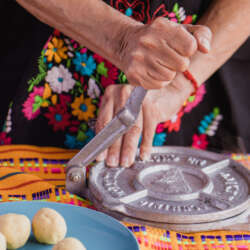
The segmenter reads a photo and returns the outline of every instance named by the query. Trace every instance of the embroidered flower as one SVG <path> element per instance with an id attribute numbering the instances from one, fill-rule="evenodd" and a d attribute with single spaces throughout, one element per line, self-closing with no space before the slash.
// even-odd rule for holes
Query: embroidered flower
<path id="1" fill-rule="evenodd" d="M 71 115 L 67 113 L 65 108 L 63 105 L 59 104 L 55 105 L 57 106 L 50 106 L 48 109 L 49 112 L 44 114 L 45 117 L 49 119 L 49 124 L 53 126 L 53 130 L 56 131 L 60 130 L 64 131 L 66 127 L 67 127 L 70 125 L 70 121 L 69 120 L 71 116 Z"/>
<path id="2" fill-rule="evenodd" d="M 100 56 L 96 54 L 92 57 L 99 63 L 97 67 L 97 73 L 101 75 L 101 83 L 104 88 L 108 87 L 109 85 L 114 84 L 118 77 L 118 69 L 111 63 L 105 59 Z"/>
<path id="3" fill-rule="evenodd" d="M 199 149 L 201 149 L 205 150 L 207 147 L 208 143 L 206 134 L 203 134 L 199 135 L 195 134 L 192 139 L 193 139 L 192 147 Z"/>
<path id="4" fill-rule="evenodd" d="M 0 145 L 7 145 L 11 144 L 11 139 L 9 136 L 8 138 L 6 132 L 1 132 L 0 135 Z"/>
<path id="5" fill-rule="evenodd" d="M 88 88 L 87 93 L 90 98 L 94 99 L 99 97 L 101 93 L 101 92 L 97 84 L 96 84 L 95 80 L 94 80 L 90 78 L 88 84 Z"/>
<path id="6" fill-rule="evenodd" d="M 77 137 L 72 135 L 66 134 L 66 139 L 64 143 L 67 148 L 74 149 L 81 149 L 84 145 L 84 143 L 77 140 L 76 138 Z"/>
<path id="7" fill-rule="evenodd" d="M 58 66 L 60 67 L 55 66 L 50 70 L 48 72 L 46 78 L 45 78 L 47 82 L 49 82 L 51 88 L 54 92 L 58 93 L 67 92 L 73 88 L 75 84 L 75 80 L 73 79 L 72 75 L 67 68 L 66 68 L 62 65 Z"/>
<path id="8" fill-rule="evenodd" d="M 48 62 L 51 62 L 54 58 L 54 60 L 56 63 L 60 63 L 62 60 L 63 59 L 67 59 L 67 55 L 64 53 L 67 51 L 67 47 L 64 46 L 64 44 L 63 40 L 55 37 L 53 37 L 51 42 L 48 43 L 48 48 L 45 53 L 45 57 L 46 55 L 47 57 Z"/>
<path id="9" fill-rule="evenodd" d="M 166 140 L 166 135 L 167 137 L 166 133 L 162 132 L 164 133 L 157 133 L 154 135 L 153 146 L 163 146 Z"/>
<path id="10" fill-rule="evenodd" d="M 165 128 L 164 129 L 164 125 L 165 124 L 162 123 L 158 124 L 156 129 L 156 133 L 162 133 L 163 132 Z"/>
<path id="11" fill-rule="evenodd" d="M 83 93 L 80 97 L 76 97 L 74 101 L 71 105 L 72 109 L 73 109 L 72 114 L 75 116 L 77 116 L 79 120 L 86 120 L 86 121 L 91 118 L 94 118 L 95 116 L 94 111 L 95 113 L 96 107 L 93 103 L 92 105 L 92 99 L 90 98 L 84 98 Z"/>
<path id="12" fill-rule="evenodd" d="M 184 113 L 185 112 L 181 111 L 179 112 L 172 117 L 170 121 L 169 119 L 168 121 L 164 123 L 164 128 L 167 128 L 168 130 L 168 132 L 176 131 L 177 132 L 179 131 L 181 123 L 181 119 Z"/>
<path id="13" fill-rule="evenodd" d="M 131 2 L 133 3 L 129 3 L 129 1 L 117 0 L 111 0 L 110 5 L 117 9 L 121 12 L 128 16 L 132 17 L 136 20 L 142 22 L 143 20 L 144 22 L 146 17 L 150 18 L 149 11 L 149 3 L 148 5 L 145 1 L 137 0 Z M 146 15 L 144 14 L 147 13 Z"/>
<path id="14" fill-rule="evenodd" d="M 190 96 L 187 101 L 184 110 L 185 113 L 188 113 L 202 101 L 204 96 L 206 92 L 206 89 L 204 84 L 202 84 L 198 89 L 195 96 Z"/>
<path id="15" fill-rule="evenodd" d="M 76 52 L 76 56 L 73 60 L 73 62 L 75 65 L 76 70 L 78 73 L 79 71 L 81 75 L 85 75 L 90 76 L 96 68 L 96 64 L 93 57 L 91 56 L 88 57 L 86 53 L 82 54 L 78 52 Z"/>
<path id="16" fill-rule="evenodd" d="M 40 108 L 43 102 L 43 98 L 42 98 L 44 91 L 44 87 L 34 87 L 34 89 L 32 93 L 30 94 L 28 98 L 22 106 L 23 106 L 22 112 L 24 113 L 25 117 L 29 120 L 31 120 L 37 117 L 40 113 Z"/>

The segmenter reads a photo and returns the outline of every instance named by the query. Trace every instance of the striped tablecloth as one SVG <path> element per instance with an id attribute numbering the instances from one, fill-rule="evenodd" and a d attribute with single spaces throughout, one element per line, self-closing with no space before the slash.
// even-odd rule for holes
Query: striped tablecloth
<path id="1" fill-rule="evenodd" d="M 86 207 L 94 209 L 91 202 L 76 196 L 68 193 L 65 189 L 65 166 L 68 160 L 74 156 L 76 151 L 57 148 L 40 147 L 21 145 L 0 146 L 0 202 L 13 201 L 23 201 L 27 200 L 31 201 L 42 200 L 69 204 Z M 140 245 L 140 249 L 145 250 L 152 249 L 163 250 L 167 249 L 186 250 L 210 249 L 243 250 L 250 249 L 250 232 L 237 232 L 217 231 L 205 233 L 196 233 L 186 234 L 145 226 L 124 223 L 135 235 Z M 250 167 L 250 156 L 233 154 L 232 158 Z"/>

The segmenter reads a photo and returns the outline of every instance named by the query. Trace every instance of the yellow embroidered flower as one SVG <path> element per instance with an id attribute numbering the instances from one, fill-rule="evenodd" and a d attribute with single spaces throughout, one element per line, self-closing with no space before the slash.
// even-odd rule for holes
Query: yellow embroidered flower
<path id="1" fill-rule="evenodd" d="M 67 54 L 64 53 L 67 51 L 67 47 L 63 46 L 64 44 L 63 40 L 62 39 L 58 39 L 55 37 L 53 37 L 52 41 L 48 43 L 48 48 L 45 53 L 45 54 L 47 57 L 48 62 L 51 62 L 54 58 L 54 60 L 56 63 L 60 63 L 62 60 L 63 59 L 67 59 Z"/>
<path id="2" fill-rule="evenodd" d="M 72 109 L 73 109 L 72 113 L 73 115 L 78 117 L 79 120 L 84 120 L 88 121 L 90 118 L 94 118 L 95 117 L 94 113 L 96 109 L 95 105 L 92 104 L 92 99 L 90 98 L 84 98 L 84 97 L 82 94 L 80 97 L 76 97 L 74 101 L 71 105 Z"/>

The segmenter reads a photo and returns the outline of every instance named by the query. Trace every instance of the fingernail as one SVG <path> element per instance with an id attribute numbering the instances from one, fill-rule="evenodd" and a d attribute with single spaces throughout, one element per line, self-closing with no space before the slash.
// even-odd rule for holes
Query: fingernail
<path id="1" fill-rule="evenodd" d="M 200 42 L 204 48 L 205 47 L 209 52 L 210 48 L 210 44 L 209 40 L 205 38 L 201 38 L 200 41 Z"/>
<path id="2" fill-rule="evenodd" d="M 104 152 L 99 155 L 98 156 L 96 159 L 96 161 L 101 162 L 99 161 L 104 161 L 105 159 L 105 153 Z"/>
<path id="3" fill-rule="evenodd" d="M 142 153 L 140 156 L 141 160 L 145 161 L 149 161 L 150 157 L 150 155 L 145 153 Z"/>
<path id="4" fill-rule="evenodd" d="M 131 165 L 128 157 L 123 157 L 121 161 L 121 166 L 125 168 L 131 167 L 129 166 Z"/>
<path id="5" fill-rule="evenodd" d="M 118 159 L 114 156 L 109 156 L 106 163 L 107 163 L 108 166 L 113 167 L 117 167 L 118 165 Z"/>

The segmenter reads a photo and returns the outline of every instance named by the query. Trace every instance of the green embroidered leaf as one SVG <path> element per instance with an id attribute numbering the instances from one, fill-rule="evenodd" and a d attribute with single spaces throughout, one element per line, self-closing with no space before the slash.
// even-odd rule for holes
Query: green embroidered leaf
<path id="1" fill-rule="evenodd" d="M 190 96 L 188 99 L 189 102 L 193 102 L 195 100 L 195 96 Z"/>
<path id="2" fill-rule="evenodd" d="M 47 72 L 44 72 L 39 74 L 34 78 L 32 78 L 32 79 L 28 81 L 28 83 L 30 86 L 28 89 L 29 93 L 30 92 L 32 91 L 34 86 L 39 84 L 46 76 Z"/>
<path id="3" fill-rule="evenodd" d="M 119 82 L 122 83 L 127 83 L 127 79 L 126 75 L 122 72 L 121 72 L 118 77 Z"/>
<path id="4" fill-rule="evenodd" d="M 88 127 L 86 123 L 81 123 L 80 127 L 78 128 L 82 131 L 87 131 Z"/>
<path id="5" fill-rule="evenodd" d="M 35 113 L 40 107 L 40 103 L 34 103 L 32 106 L 32 112 Z"/>
<path id="6" fill-rule="evenodd" d="M 196 23 L 197 19 L 198 16 L 195 14 L 192 16 L 192 23 Z"/>
<path id="7" fill-rule="evenodd" d="M 102 63 L 98 64 L 97 69 L 98 74 L 103 75 L 106 77 L 108 77 L 108 69 L 105 67 L 104 62 L 100 62 Z"/>
<path id="8" fill-rule="evenodd" d="M 71 64 L 71 59 L 68 59 L 66 65 L 67 68 L 70 68 Z"/>
<path id="9" fill-rule="evenodd" d="M 81 142 L 85 141 L 88 137 L 87 137 L 83 131 L 78 131 L 78 133 L 76 139 Z"/>
<path id="10" fill-rule="evenodd" d="M 217 107 L 215 107 L 213 111 L 214 115 L 216 116 L 220 113 L 220 109 Z"/>
<path id="11" fill-rule="evenodd" d="M 174 7 L 173 8 L 173 12 L 178 13 L 179 7 L 178 3 L 175 3 Z"/>

